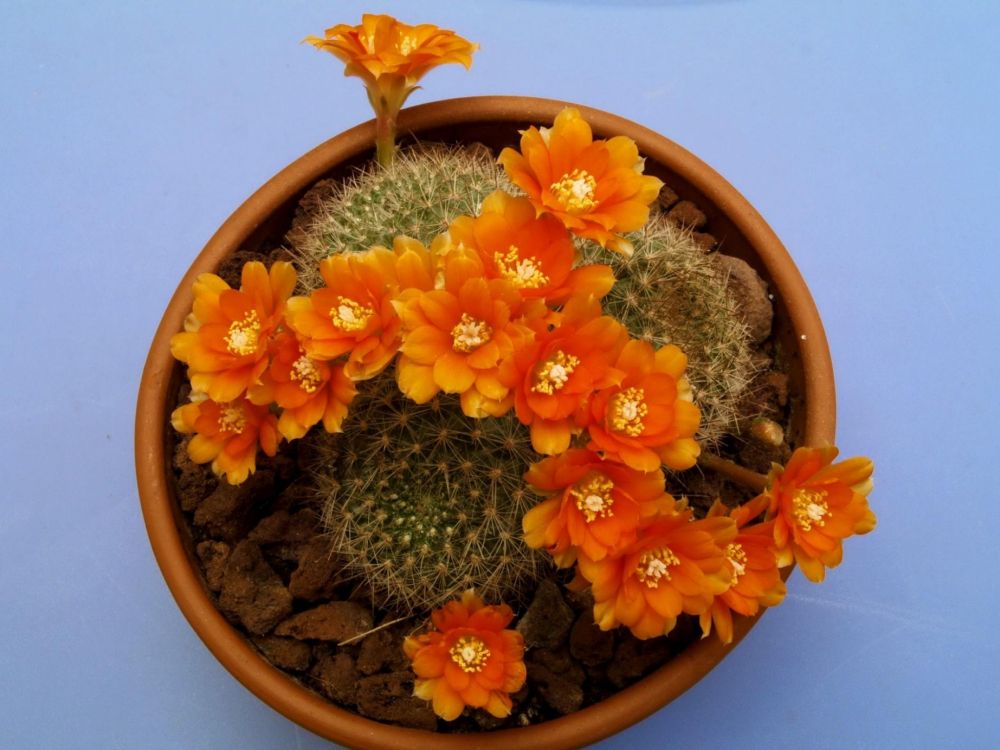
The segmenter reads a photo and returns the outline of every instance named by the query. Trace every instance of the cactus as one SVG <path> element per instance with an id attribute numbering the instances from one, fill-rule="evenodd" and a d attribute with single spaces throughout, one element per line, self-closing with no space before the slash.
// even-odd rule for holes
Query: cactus
<path id="1" fill-rule="evenodd" d="M 454 146 L 419 144 L 399 151 L 391 165 L 385 168 L 372 164 L 365 166 L 343 181 L 322 183 L 304 199 L 301 212 L 287 238 L 302 285 L 307 292 L 323 284 L 317 268 L 318 261 L 333 253 L 349 250 L 362 251 L 374 245 L 392 246 L 393 237 L 406 234 L 427 244 L 459 215 L 477 215 L 482 199 L 497 189 L 513 190 L 489 149 L 482 145 Z"/>
<path id="2" fill-rule="evenodd" d="M 425 405 L 414 404 L 399 393 L 392 370 L 362 385 L 340 435 L 315 434 L 315 480 L 332 549 L 379 600 L 401 613 L 429 610 L 472 586 L 488 600 L 515 601 L 526 580 L 537 577 L 548 563 L 521 541 L 521 517 L 536 500 L 526 495 L 522 475 L 534 459 L 527 430 L 511 415 L 498 419 L 473 420 L 463 416 L 455 398 L 442 395 Z M 613 255 L 586 241 L 579 244 L 585 261 L 611 264 L 619 281 L 605 300 L 606 311 L 622 321 L 631 333 L 658 346 L 675 342 L 689 355 L 688 375 L 704 418 L 699 437 L 710 444 L 736 428 L 737 408 L 755 371 L 745 327 L 736 312 L 722 272 L 685 232 L 657 211 L 644 229 L 629 236 L 636 250 L 631 259 Z M 421 145 L 402 150 L 390 168 L 366 167 L 344 181 L 319 183 L 303 200 L 288 239 L 306 291 L 322 284 L 316 261 L 334 252 L 361 251 L 405 233 L 428 244 L 455 216 L 477 213 L 482 199 L 496 188 L 514 192 L 486 148 Z"/>
<path id="3" fill-rule="evenodd" d="M 688 356 L 688 377 L 703 416 L 698 439 L 712 446 L 727 432 L 736 432 L 740 401 L 745 396 L 756 371 L 746 327 L 735 310 L 735 303 L 712 256 L 706 254 L 693 242 L 690 231 L 676 225 L 660 212 L 654 212 L 646 226 L 629 237 L 635 247 L 631 258 L 609 254 L 590 243 L 580 244 L 584 255 L 589 261 L 610 263 L 618 280 L 604 302 L 605 311 L 623 322 L 633 336 L 648 341 L 657 347 L 670 343 L 678 345 Z"/>
<path id="4" fill-rule="evenodd" d="M 515 602 L 528 580 L 536 578 L 548 563 L 521 541 L 521 517 L 537 500 L 526 493 L 522 478 L 530 462 L 539 458 L 532 453 L 527 432 L 512 415 L 498 419 L 473 420 L 462 415 L 455 397 L 439 397 L 424 405 L 415 404 L 400 394 L 391 371 L 363 385 L 340 435 L 316 434 L 316 482 L 323 508 L 323 521 L 333 548 L 349 571 L 366 583 L 374 597 L 401 613 L 425 611 L 473 586 L 486 600 Z"/>

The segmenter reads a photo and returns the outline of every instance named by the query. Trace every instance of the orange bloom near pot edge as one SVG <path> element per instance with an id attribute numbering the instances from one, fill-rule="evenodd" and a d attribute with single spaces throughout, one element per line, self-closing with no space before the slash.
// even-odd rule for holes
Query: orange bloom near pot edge
<path id="1" fill-rule="evenodd" d="M 528 198 L 512 196 L 502 191 L 497 191 L 484 198 L 478 217 L 463 216 L 453 221 L 448 230 L 453 244 L 473 249 L 482 259 L 486 277 L 507 279 L 526 298 L 543 298 L 551 305 L 563 304 L 573 294 L 593 295 L 600 300 L 616 282 L 610 266 L 595 264 L 573 268 L 577 254 L 568 231 L 555 217 L 544 215 L 539 217 Z"/>
<path id="2" fill-rule="evenodd" d="M 563 310 L 560 327 L 537 333 L 534 341 L 519 348 L 511 359 L 503 363 L 500 372 L 501 382 L 515 390 L 515 411 L 522 424 L 530 425 L 532 445 L 537 452 L 547 455 L 562 453 L 569 448 L 572 435 L 581 429 L 580 422 L 585 421 L 584 407 L 593 392 L 619 382 L 625 373 L 611 366 L 627 339 L 627 334 L 623 326 L 611 317 L 602 315 L 600 306 L 594 298 L 572 297 Z"/>
<path id="3" fill-rule="evenodd" d="M 650 204 L 656 199 L 663 184 L 657 177 L 642 175 L 644 160 L 640 158 L 635 142 L 623 135 L 594 142 L 591 128 L 575 108 L 566 108 L 556 117 L 552 128 L 531 127 L 521 133 L 520 152 L 505 147 L 498 158 L 511 181 L 527 193 L 537 212 L 554 214 L 573 234 L 590 239 L 609 249 L 629 256 L 632 252 L 631 243 L 617 235 L 639 229 L 647 222 Z"/>
<path id="4" fill-rule="evenodd" d="M 306 297 L 293 297 L 288 301 L 287 323 L 298 335 L 305 351 L 314 359 L 330 360 L 348 354 L 345 372 L 352 380 L 364 380 L 375 376 L 391 362 L 400 345 L 400 322 L 393 305 L 393 300 L 410 289 L 431 289 L 434 282 L 433 263 L 427 250 L 418 241 L 399 236 L 394 242 L 393 250 L 377 247 L 363 253 L 333 255 L 320 262 L 320 270 L 326 285 Z"/>
<path id="5" fill-rule="evenodd" d="M 255 404 L 268 405 L 273 402 L 282 408 L 277 430 L 288 440 L 300 438 L 321 419 L 327 432 L 340 432 L 342 423 L 348 412 L 348 406 L 357 394 L 356 386 L 345 374 L 343 365 L 335 366 L 323 361 L 310 359 L 292 333 L 286 332 L 276 338 L 272 360 L 259 385 L 250 389 L 249 397 Z"/>
<path id="6" fill-rule="evenodd" d="M 449 247 L 444 255 L 443 274 L 444 288 L 414 294 L 396 306 L 404 327 L 402 355 L 397 364 L 397 380 L 401 390 L 414 401 L 425 403 L 440 391 L 460 394 L 464 413 L 471 417 L 498 416 L 510 409 L 509 388 L 498 378 L 499 366 L 534 332 L 523 323 L 522 312 L 537 318 L 548 312 L 540 300 L 526 303 L 515 286 L 503 279 L 483 278 L 483 265 L 477 254 L 463 248 Z"/>
<path id="7" fill-rule="evenodd" d="M 242 483 L 255 470 L 258 445 L 268 456 L 275 456 L 280 438 L 277 428 L 277 419 L 266 406 L 258 406 L 243 398 L 221 404 L 205 398 L 177 407 L 171 415 L 173 428 L 183 433 L 195 433 L 188 445 L 188 455 L 196 463 L 212 462 L 212 471 L 219 475 L 225 475 L 228 482 L 234 485 Z"/>
<path id="8" fill-rule="evenodd" d="M 753 502 L 735 508 L 731 510 L 717 500 L 708 513 L 708 517 L 729 516 L 735 520 L 738 530 L 736 537 L 725 548 L 726 557 L 731 569 L 732 577 L 730 587 L 714 599 L 712 607 L 700 616 L 703 637 L 710 633 L 714 625 L 716 634 L 723 643 L 731 643 L 733 638 L 732 612 L 747 616 L 756 615 L 761 606 L 771 607 L 781 604 L 787 590 L 781 578 L 774 549 L 773 522 L 759 523 L 747 525 L 752 516 L 742 511 L 747 509 L 755 516 L 760 514 L 752 510 Z"/>
<path id="9" fill-rule="evenodd" d="M 234 290 L 216 274 L 200 274 L 194 285 L 194 300 L 192 312 L 185 319 L 185 331 L 175 334 L 171 340 L 171 351 L 174 357 L 188 365 L 188 373 L 193 390 L 206 393 L 212 399 L 220 403 L 235 400 L 256 382 L 267 366 L 269 338 L 281 323 L 286 301 L 294 288 L 297 277 L 292 266 L 285 262 L 275 262 L 269 271 L 260 262 L 250 262 L 243 267 L 240 290 Z"/>
<path id="10" fill-rule="evenodd" d="M 470 589 L 458 600 L 451 601 L 431 614 L 436 631 L 405 638 L 403 647 L 415 674 L 414 695 L 432 702 L 434 713 L 448 721 L 456 719 L 466 706 L 482 708 L 497 718 L 507 717 L 512 709 L 510 694 L 520 689 L 526 679 L 526 670 L 523 660 L 523 640 L 520 634 L 506 628 L 513 618 L 513 611 L 506 605 L 487 605 Z"/>
<path id="11" fill-rule="evenodd" d="M 640 471 L 658 470 L 661 462 L 672 469 L 681 470 L 693 467 L 701 450 L 694 437 L 700 421 L 700 410 L 693 404 L 691 389 L 684 375 L 687 358 L 675 345 L 667 345 L 656 351 L 646 341 L 630 340 L 622 350 L 614 366 L 626 374 L 620 383 L 596 393 L 590 402 L 588 431 L 590 436 L 589 449 L 602 451 L 605 457 L 622 462 Z"/>
<path id="12" fill-rule="evenodd" d="M 690 509 L 684 509 L 667 516 L 658 517 L 640 531 L 638 539 L 618 556 L 593 561 L 581 555 L 578 559 L 578 572 L 590 583 L 595 602 L 594 620 L 604 631 L 624 624 L 637 638 L 646 639 L 670 633 L 681 613 L 700 615 L 711 607 L 714 598 L 729 587 L 732 572 L 725 553 L 726 546 L 733 541 L 737 530 L 732 518 L 718 517 L 692 521 Z"/>
<path id="13" fill-rule="evenodd" d="M 820 583 L 824 578 L 825 569 L 837 566 L 842 560 L 842 540 L 854 534 L 866 534 L 876 526 L 876 517 L 869 507 L 866 496 L 871 491 L 873 464 L 869 458 L 851 458 L 836 464 L 832 463 L 838 454 L 836 447 L 812 448 L 797 448 L 784 468 L 776 465 L 769 474 L 769 485 L 764 494 L 769 500 L 769 516 L 774 518 L 774 537 L 778 551 L 779 564 L 783 567 L 795 560 L 809 580 Z"/>
<path id="14" fill-rule="evenodd" d="M 524 539 L 530 548 L 546 548 L 560 567 L 569 567 L 576 560 L 577 550 L 592 560 L 599 561 L 609 554 L 616 554 L 635 540 L 638 527 L 654 515 L 673 512 L 674 500 L 665 490 L 664 474 L 659 471 L 644 473 L 616 463 L 602 460 L 598 455 L 583 449 L 570 449 L 564 453 L 533 464 L 524 478 L 537 491 L 554 495 L 528 511 L 523 518 Z"/>

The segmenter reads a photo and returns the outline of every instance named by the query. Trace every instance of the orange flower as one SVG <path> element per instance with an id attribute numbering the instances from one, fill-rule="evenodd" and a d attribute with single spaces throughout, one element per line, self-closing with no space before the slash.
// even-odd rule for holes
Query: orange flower
<path id="1" fill-rule="evenodd" d="M 783 567 L 795 560 L 809 580 L 820 583 L 824 578 L 825 569 L 837 566 L 842 560 L 842 540 L 854 534 L 866 534 L 876 527 L 876 517 L 869 507 L 866 496 L 871 491 L 873 466 L 871 459 L 859 457 L 832 464 L 839 451 L 834 447 L 800 448 L 795 451 L 785 467 L 775 466 L 769 474 L 769 485 L 764 494 L 770 499 L 769 515 L 774 517 L 774 537 L 778 550 L 778 563 Z"/>
<path id="2" fill-rule="evenodd" d="M 518 321 L 524 302 L 516 288 L 504 279 L 484 279 L 482 263 L 477 255 L 467 250 L 452 248 L 444 259 L 444 288 L 412 295 L 406 303 L 397 305 L 405 330 L 400 358 L 397 364 L 397 379 L 401 390 L 414 401 L 425 403 L 440 391 L 461 394 L 462 411 L 470 417 L 498 416 L 509 410 L 512 401 L 508 387 L 499 380 L 499 365 L 513 354 L 515 347 L 532 336 L 532 330 Z M 534 307 L 543 308 L 540 302 Z"/>
<path id="3" fill-rule="evenodd" d="M 256 469 L 256 454 L 258 446 L 269 456 L 275 456 L 280 438 L 275 417 L 266 406 L 258 406 L 243 398 L 220 404 L 203 397 L 175 409 L 170 418 L 175 429 L 183 433 L 195 433 L 188 445 L 188 455 L 196 463 L 212 462 L 212 470 L 218 475 L 225 475 L 228 482 L 233 485 L 241 484 Z M 191 394 L 194 399 L 199 394 Z"/>
<path id="4" fill-rule="evenodd" d="M 418 241 L 399 236 L 394 242 L 393 251 L 378 246 L 364 253 L 332 255 L 320 262 L 320 270 L 327 286 L 316 290 L 308 297 L 293 297 L 288 302 L 287 323 L 298 335 L 309 358 L 326 361 L 348 354 L 344 372 L 351 380 L 366 380 L 380 373 L 394 357 L 400 344 L 400 322 L 393 305 L 394 298 L 410 289 L 428 289 L 433 287 L 433 265 L 428 252 Z"/>
<path id="5" fill-rule="evenodd" d="M 602 461 L 598 455 L 584 449 L 570 449 L 564 453 L 533 464 L 525 476 L 526 481 L 539 491 L 553 496 L 528 511 L 523 518 L 524 537 L 528 546 L 537 549 L 544 547 L 553 556 L 560 567 L 570 567 L 577 557 L 577 550 L 595 562 L 616 554 L 635 540 L 640 523 L 657 514 L 671 513 L 674 509 L 674 499 L 665 492 L 663 474 L 659 471 L 644 473 L 610 461 Z"/>
<path id="6" fill-rule="evenodd" d="M 614 366 L 626 374 L 619 384 L 596 393 L 590 403 L 589 449 L 603 451 L 605 457 L 623 462 L 639 471 L 652 471 L 658 469 L 661 463 L 678 470 L 689 468 L 695 464 L 700 449 L 694 437 L 700 421 L 700 412 L 692 402 L 691 388 L 683 375 L 688 359 L 675 345 L 668 345 L 654 352 L 653 347 L 644 341 L 632 340 L 625 345 Z"/>
<path id="7" fill-rule="evenodd" d="M 593 391 L 619 383 L 624 373 L 611 366 L 627 339 L 627 333 L 619 322 L 608 316 L 602 316 L 599 303 L 593 298 L 572 297 L 563 310 L 561 324 L 557 327 L 539 332 L 534 340 L 515 351 L 514 357 L 503 364 L 500 374 L 503 383 L 515 390 L 515 409 L 519 420 L 530 427 L 533 448 L 539 453 L 553 455 L 567 451 L 573 434 L 581 429 L 578 421 L 584 421 L 586 404 Z"/>
<path id="8" fill-rule="evenodd" d="M 566 229 L 558 220 L 550 216 L 537 217 L 531 202 L 525 198 L 516 198 L 502 191 L 496 191 L 484 200 L 478 217 L 461 216 L 452 223 L 448 230 L 453 243 L 475 250 L 482 260 L 487 277 L 505 279 L 514 285 L 525 298 L 541 298 L 553 305 L 563 304 L 571 295 L 584 294 L 602 298 L 616 282 L 610 266 L 595 264 L 574 269 L 576 250 Z"/>
<path id="9" fill-rule="evenodd" d="M 405 638 L 403 647 L 416 675 L 414 695 L 432 702 L 435 714 L 448 721 L 456 719 L 466 706 L 483 708 L 497 718 L 507 717 L 513 707 L 509 694 L 518 691 L 525 681 L 526 669 L 523 660 L 523 639 L 517 631 L 505 629 L 514 616 L 508 605 L 487 605 L 470 589 L 458 600 L 451 601 L 431 614 L 436 631 Z"/>
<path id="10" fill-rule="evenodd" d="M 325 361 L 310 359 L 293 334 L 286 332 L 276 338 L 273 358 L 260 386 L 252 387 L 248 397 L 256 404 L 269 404 L 273 402 L 283 409 L 278 424 L 278 431 L 288 440 L 300 438 L 321 419 L 327 432 L 340 432 L 342 422 L 347 415 L 349 405 L 357 393 L 354 383 L 345 375 L 343 366 L 331 366 Z"/>
<path id="11" fill-rule="evenodd" d="M 243 267 L 240 290 L 232 290 L 224 280 L 214 274 L 201 274 L 195 282 L 193 311 L 185 321 L 185 331 L 175 334 L 171 340 L 171 351 L 174 357 L 188 365 L 192 388 L 221 403 L 235 400 L 257 381 L 267 367 L 269 339 L 282 321 L 286 301 L 294 288 L 297 276 L 291 265 L 285 262 L 274 262 L 269 273 L 260 262 L 250 262 Z"/>
<path id="12" fill-rule="evenodd" d="M 642 175 L 643 163 L 635 143 L 627 137 L 619 136 L 594 142 L 591 129 L 575 108 L 566 108 L 557 116 L 552 128 L 530 128 L 522 133 L 520 153 L 510 148 L 503 149 L 499 159 L 511 181 L 525 191 L 539 214 L 545 212 L 555 216 L 576 235 L 594 240 L 602 246 L 626 255 L 633 253 L 631 243 L 615 234 L 634 231 L 643 226 L 648 218 L 650 205 L 656 198 L 663 184 L 658 178 Z"/>
<path id="13" fill-rule="evenodd" d="M 725 551 L 736 535 L 736 526 L 732 519 L 720 517 L 692 521 L 690 510 L 685 509 L 668 516 L 659 517 L 641 530 L 639 538 L 619 556 L 593 561 L 581 555 L 578 560 L 578 571 L 593 587 L 595 621 L 604 631 L 620 625 L 626 625 L 637 638 L 645 639 L 669 633 L 681 613 L 700 615 L 711 607 L 713 598 L 729 587 L 731 572 Z"/>
<path id="14" fill-rule="evenodd" d="M 448 30 L 429 24 L 411 26 L 386 15 L 364 14 L 360 26 L 341 24 L 325 30 L 323 38 L 308 36 L 303 40 L 334 55 L 346 64 L 345 75 L 360 77 L 365 84 L 370 101 L 377 115 L 378 125 L 389 129 L 378 133 L 380 162 L 391 158 L 396 115 L 423 76 L 435 66 L 457 62 L 467 69 L 471 66 L 472 55 L 479 47 Z"/>
<path id="15" fill-rule="evenodd" d="M 764 508 L 751 509 L 755 502 L 729 510 L 718 500 L 708 512 L 708 517 L 731 516 L 737 524 L 738 532 L 733 541 L 726 546 L 725 551 L 732 575 L 730 588 L 716 597 L 711 608 L 700 615 L 703 637 L 710 633 L 714 624 L 717 636 L 725 644 L 731 643 L 733 638 L 732 612 L 747 616 L 756 615 L 760 607 L 776 606 L 783 601 L 787 589 L 780 576 L 774 549 L 773 522 L 746 524 Z"/>

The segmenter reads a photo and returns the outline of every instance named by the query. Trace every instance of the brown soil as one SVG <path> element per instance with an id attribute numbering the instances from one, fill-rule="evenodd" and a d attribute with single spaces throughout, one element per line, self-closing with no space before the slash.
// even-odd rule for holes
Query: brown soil
<path id="1" fill-rule="evenodd" d="M 531 604 L 519 612 L 514 625 L 525 637 L 528 680 L 515 696 L 513 714 L 503 721 L 469 708 L 456 722 L 438 722 L 428 703 L 412 697 L 413 677 L 401 648 L 403 637 L 427 627 L 421 618 L 400 619 L 371 601 L 361 585 L 341 574 L 341 561 L 329 553 L 309 489 L 309 466 L 314 460 L 309 437 L 283 446 L 275 459 L 259 456 L 257 472 L 244 484 L 235 488 L 216 480 L 207 467 L 193 464 L 186 455 L 186 438 L 178 436 L 173 465 L 178 500 L 195 546 L 206 587 L 226 617 L 277 668 L 329 700 L 369 718 L 410 727 L 443 731 L 472 732 L 539 723 L 601 701 L 659 667 L 701 636 L 695 617 L 682 616 L 668 637 L 640 642 L 624 629 L 606 633 L 594 626 L 588 595 L 568 592 L 566 572 L 555 571 L 524 597 Z M 772 311 L 765 284 L 746 263 L 718 254 L 731 273 L 731 287 L 756 340 L 762 367 L 745 405 L 745 415 L 763 415 L 785 425 L 788 415 L 787 376 L 775 370 L 770 332 Z M 733 504 L 748 499 L 748 492 L 718 477 L 695 469 L 670 476 L 668 489 L 677 496 L 686 495 L 696 510 L 704 512 L 718 496 Z M 752 440 L 732 437 L 720 448 L 723 454 L 761 472 L 789 455 L 787 444 L 774 448 Z M 664 187 L 659 206 L 673 218 L 697 231 L 698 242 L 709 253 L 719 246 L 698 207 Z M 261 253 L 237 252 L 218 271 L 232 286 L 239 283 L 240 270 L 246 261 L 288 259 L 278 237 Z M 186 399 L 186 388 L 182 388 L 177 402 Z"/>

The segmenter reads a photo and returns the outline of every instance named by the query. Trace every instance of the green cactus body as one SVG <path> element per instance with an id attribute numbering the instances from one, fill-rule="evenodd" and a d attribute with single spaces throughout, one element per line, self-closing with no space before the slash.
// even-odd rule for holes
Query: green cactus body
<path id="1" fill-rule="evenodd" d="M 605 311 L 625 324 L 632 336 L 646 340 L 658 348 L 667 344 L 676 344 L 688 357 L 687 375 L 702 415 L 698 440 L 713 446 L 725 433 L 737 431 L 740 401 L 745 397 L 756 371 L 746 326 L 738 314 L 724 275 L 713 258 L 695 244 L 689 231 L 676 225 L 659 212 L 654 212 L 646 226 L 629 237 L 635 247 L 632 257 L 613 256 L 590 243 L 582 248 L 587 261 L 609 263 L 613 268 L 618 281 L 603 302 Z"/>
<path id="2" fill-rule="evenodd" d="M 527 494 L 522 477 L 534 455 L 525 429 L 512 417 L 477 420 L 464 417 L 455 398 L 441 396 L 422 406 L 409 401 L 398 390 L 391 372 L 363 385 L 340 435 L 317 434 L 318 484 L 333 549 L 351 571 L 368 583 L 374 595 L 400 612 L 427 610 L 472 586 L 489 601 L 515 601 L 526 580 L 535 578 L 548 563 L 521 541 L 521 517 L 538 500 Z"/>
<path id="3" fill-rule="evenodd" d="M 323 285 L 316 263 L 332 253 L 365 250 L 376 245 L 391 247 L 395 236 L 407 235 L 428 244 L 458 215 L 477 215 L 482 200 L 497 189 L 514 190 L 486 146 L 449 146 L 426 144 L 400 150 L 391 165 L 385 169 L 371 163 L 344 181 L 319 183 L 305 198 L 288 237 L 302 286 L 308 291 Z"/>

